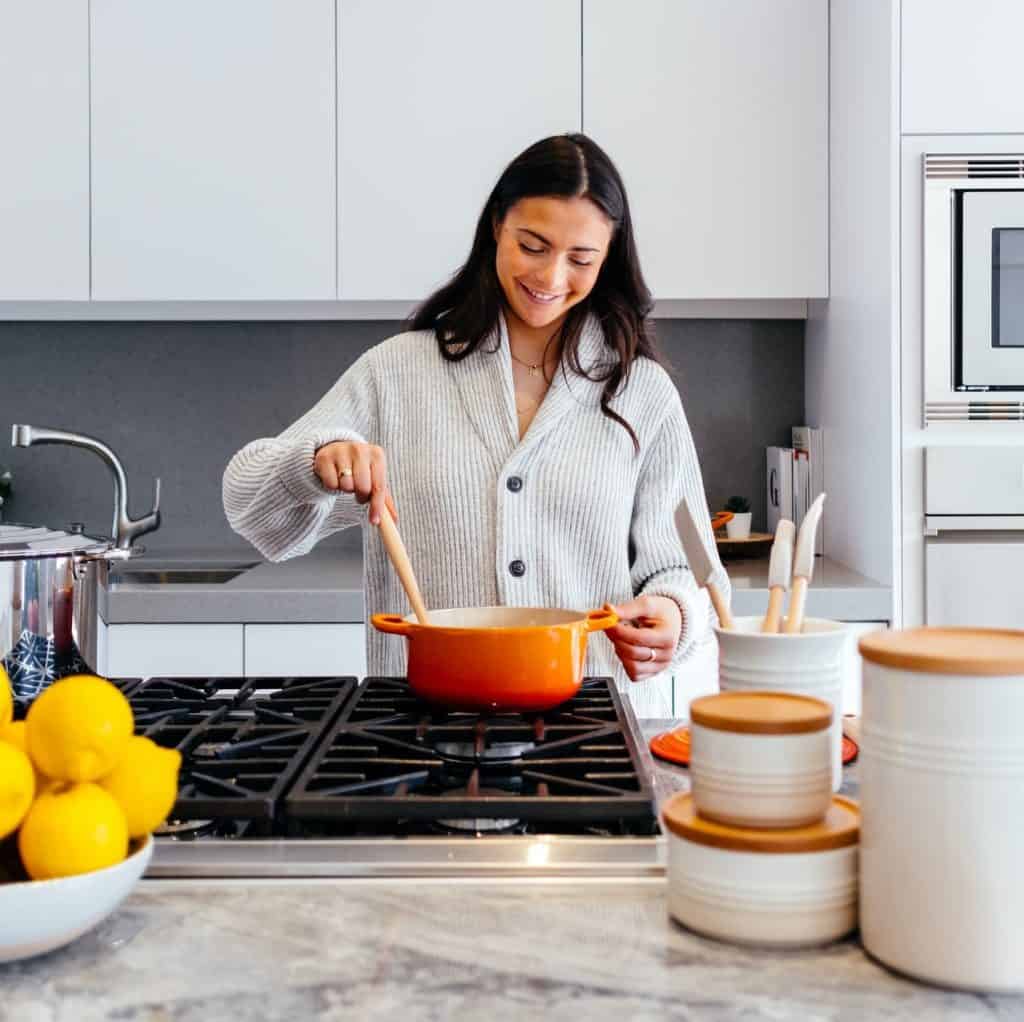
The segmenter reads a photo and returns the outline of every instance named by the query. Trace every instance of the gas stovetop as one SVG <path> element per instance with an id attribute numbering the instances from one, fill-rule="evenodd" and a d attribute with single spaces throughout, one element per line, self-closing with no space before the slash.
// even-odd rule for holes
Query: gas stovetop
<path id="1" fill-rule="evenodd" d="M 663 847 L 657 827 L 652 765 L 631 710 L 608 677 L 586 679 L 576 697 L 545 713 L 486 715 L 446 712 L 416 699 L 404 678 L 326 678 L 160 679 L 121 683 L 135 712 L 136 732 L 183 753 L 178 800 L 168 822 L 158 833 L 150 876 L 644 875 L 663 871 Z"/>

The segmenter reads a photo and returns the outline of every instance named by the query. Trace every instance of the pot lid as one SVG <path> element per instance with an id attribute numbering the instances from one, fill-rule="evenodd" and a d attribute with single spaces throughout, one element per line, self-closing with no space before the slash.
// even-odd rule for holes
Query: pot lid
<path id="1" fill-rule="evenodd" d="M 662 809 L 662 822 L 675 835 L 698 844 L 734 851 L 773 854 L 822 852 L 854 845 L 859 841 L 860 809 L 856 802 L 841 796 L 834 796 L 823 820 L 812 825 L 783 829 L 760 829 L 735 827 L 706 820 L 698 815 L 691 794 L 676 794 Z"/>
<path id="2" fill-rule="evenodd" d="M 858 645 L 862 658 L 873 663 L 912 671 L 948 675 L 981 676 L 1003 676 L 1024 674 L 1024 631 L 980 628 L 922 627 L 898 631 L 882 631 L 862 637 Z"/>
<path id="3" fill-rule="evenodd" d="M 110 549 L 113 545 L 110 539 L 86 536 L 77 524 L 70 527 L 68 531 L 56 530 L 41 526 L 7 523 L 0 523 L 0 560 L 20 560 L 42 557 L 58 557 L 72 554 L 99 555 Z"/>
<path id="4" fill-rule="evenodd" d="M 822 731 L 831 726 L 833 714 L 831 704 L 815 698 L 791 693 L 760 691 L 732 691 L 701 697 L 691 702 L 689 712 L 692 723 L 715 731 L 767 735 L 788 735 Z"/>

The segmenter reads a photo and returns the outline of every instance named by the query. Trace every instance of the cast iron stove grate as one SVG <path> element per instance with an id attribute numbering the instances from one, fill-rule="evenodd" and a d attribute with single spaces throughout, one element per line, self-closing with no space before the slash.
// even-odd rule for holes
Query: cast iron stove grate
<path id="1" fill-rule="evenodd" d="M 171 815 L 175 820 L 238 819 L 273 820 L 279 801 L 323 733 L 356 688 L 356 678 L 328 677 L 321 678 L 191 679 L 152 678 L 133 687 L 127 693 L 135 718 L 136 731 L 165 747 L 178 749 L 183 755 L 178 797 Z"/>
<path id="2" fill-rule="evenodd" d="M 328 731 L 285 799 L 289 820 L 349 821 L 360 820 L 484 820 L 574 822 L 649 821 L 654 819 L 654 794 L 612 679 L 586 678 L 576 697 L 545 713 L 485 716 L 442 711 L 414 697 L 405 678 L 369 678 Z"/>

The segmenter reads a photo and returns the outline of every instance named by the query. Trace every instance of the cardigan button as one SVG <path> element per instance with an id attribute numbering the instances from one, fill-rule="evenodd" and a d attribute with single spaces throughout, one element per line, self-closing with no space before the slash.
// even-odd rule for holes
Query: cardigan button
<path id="1" fill-rule="evenodd" d="M 506 484 L 507 488 L 510 492 L 517 493 L 521 491 L 523 487 L 523 481 L 521 477 L 517 476 L 511 476 L 507 479 Z"/>
<path id="2" fill-rule="evenodd" d="M 526 570 L 525 564 L 522 560 L 516 559 L 509 564 L 509 571 L 512 576 L 519 578 L 525 574 Z"/>

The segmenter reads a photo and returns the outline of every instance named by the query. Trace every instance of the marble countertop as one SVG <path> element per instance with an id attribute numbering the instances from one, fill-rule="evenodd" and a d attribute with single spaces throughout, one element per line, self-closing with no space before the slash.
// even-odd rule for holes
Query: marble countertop
<path id="1" fill-rule="evenodd" d="M 185 549 L 154 551 L 131 562 L 131 566 L 160 568 L 188 566 L 247 565 L 246 570 L 227 582 L 212 584 L 136 585 L 123 583 L 99 591 L 99 612 L 107 624 L 140 623 L 305 623 L 359 622 L 365 621 L 362 549 L 354 529 L 343 547 L 319 548 L 302 557 L 278 563 L 264 562 L 255 550 L 223 549 Z M 892 590 L 827 558 L 818 558 L 807 599 L 807 615 L 847 621 L 890 621 L 892 612 Z M 767 605 L 768 558 L 729 561 L 726 566 L 733 585 L 732 610 L 736 616 L 763 614 Z"/>
<path id="2" fill-rule="evenodd" d="M 382 1022 L 486 1018 L 490 1022 L 536 1017 L 569 1022 L 600 1019 L 705 1022 L 1002 1022 L 1024 1019 L 1024 997 L 997 997 L 944 991 L 898 977 L 866 957 L 855 937 L 818 950 L 775 952 L 740 948 L 699 937 L 668 919 L 663 880 L 390 880 L 290 881 L 143 881 L 113 917 L 65 949 L 26 962 L 0 965 L 0 1022 L 262 1022 L 316 1019 Z M 686 771 L 659 764 L 659 792 L 686 786 Z M 856 770 L 849 768 L 843 790 L 855 792 Z M 671 724 L 645 721 L 647 735 Z"/>

